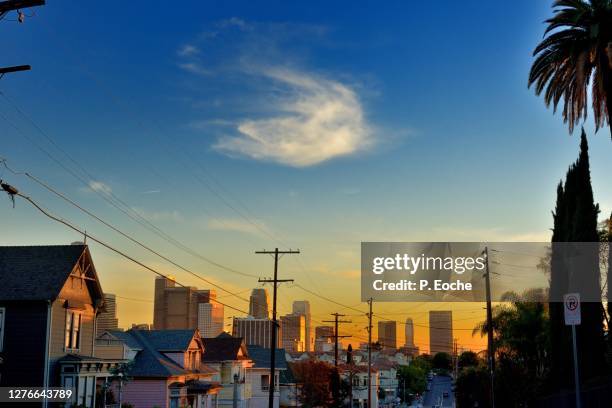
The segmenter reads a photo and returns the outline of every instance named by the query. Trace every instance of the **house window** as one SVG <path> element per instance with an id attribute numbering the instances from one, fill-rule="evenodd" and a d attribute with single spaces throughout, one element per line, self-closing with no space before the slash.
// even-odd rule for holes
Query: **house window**
<path id="1" fill-rule="evenodd" d="M 267 391 L 269 390 L 270 382 L 270 376 L 268 375 L 261 375 L 261 390 L 263 391 Z"/>
<path id="2" fill-rule="evenodd" d="M 80 340 L 81 318 L 81 314 L 77 312 L 72 311 L 68 310 L 66 315 L 65 338 L 65 349 L 76 350 L 80 349 Z"/>
<path id="3" fill-rule="evenodd" d="M 3 341 L 4 336 L 5 316 L 5 308 L 0 308 L 0 351 L 3 351 Z"/>

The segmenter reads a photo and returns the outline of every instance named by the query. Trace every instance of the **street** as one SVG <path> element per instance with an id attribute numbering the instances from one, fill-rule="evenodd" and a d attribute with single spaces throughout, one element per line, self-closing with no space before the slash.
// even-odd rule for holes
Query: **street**
<path id="1" fill-rule="evenodd" d="M 422 405 L 424 408 L 437 407 L 454 407 L 454 395 L 452 391 L 452 381 L 450 377 L 444 376 L 434 376 L 432 381 L 430 382 L 431 386 L 431 390 L 426 392 L 423 399 Z M 443 395 L 444 391 L 448 393 L 448 397 L 444 398 Z M 441 401 L 443 405 L 439 405 Z"/>

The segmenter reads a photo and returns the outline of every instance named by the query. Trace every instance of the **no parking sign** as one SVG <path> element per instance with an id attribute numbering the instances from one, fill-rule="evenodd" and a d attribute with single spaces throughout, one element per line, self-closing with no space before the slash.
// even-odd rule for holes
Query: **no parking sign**
<path id="1" fill-rule="evenodd" d="M 581 325 L 580 293 L 569 293 L 564 295 L 564 307 L 565 325 Z"/>

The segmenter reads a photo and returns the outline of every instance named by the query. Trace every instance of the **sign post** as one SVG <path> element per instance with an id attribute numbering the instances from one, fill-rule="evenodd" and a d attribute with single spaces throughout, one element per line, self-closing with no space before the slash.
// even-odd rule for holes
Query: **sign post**
<path id="1" fill-rule="evenodd" d="M 573 356 L 575 384 L 576 406 L 577 408 L 581 408 L 580 388 L 579 381 L 578 358 L 576 340 L 576 325 L 581 325 L 581 318 L 580 297 L 579 293 L 569 293 L 564 296 L 564 309 L 565 325 L 571 325 L 572 329 Z"/>

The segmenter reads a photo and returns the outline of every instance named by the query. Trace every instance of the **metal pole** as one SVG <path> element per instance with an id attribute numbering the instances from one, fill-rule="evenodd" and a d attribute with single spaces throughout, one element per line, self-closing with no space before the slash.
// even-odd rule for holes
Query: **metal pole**
<path id="1" fill-rule="evenodd" d="M 486 307 L 487 321 L 488 343 L 488 366 L 490 377 L 491 389 L 490 393 L 491 403 L 491 407 L 495 408 L 494 380 L 495 364 L 495 354 L 493 342 L 492 312 L 491 298 L 490 277 L 488 247 L 485 247 L 484 252 L 486 263 L 485 283 L 486 285 Z"/>
<path id="2" fill-rule="evenodd" d="M 576 406 L 577 408 L 581 408 L 580 387 L 579 380 L 578 357 L 576 339 L 576 326 L 572 324 L 572 330 L 573 350 L 574 370 L 575 384 Z"/>

